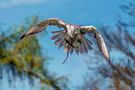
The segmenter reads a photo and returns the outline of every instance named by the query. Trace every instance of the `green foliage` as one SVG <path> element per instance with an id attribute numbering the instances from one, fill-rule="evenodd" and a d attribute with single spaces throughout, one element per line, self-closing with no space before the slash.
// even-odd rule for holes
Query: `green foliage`
<path id="1" fill-rule="evenodd" d="M 42 84 L 46 86 L 48 88 L 52 88 L 58 90 L 64 90 L 68 87 L 65 84 L 66 79 L 63 77 L 56 78 L 54 75 L 50 74 L 50 73 L 47 69 L 44 64 L 47 60 L 47 58 L 42 56 L 41 49 L 40 45 L 39 44 L 38 39 L 34 36 L 31 38 L 26 38 L 22 40 L 19 39 L 23 32 L 29 29 L 29 27 L 33 25 L 37 22 L 37 18 L 33 17 L 32 23 L 28 25 L 30 26 L 24 25 L 21 25 L 18 30 L 15 30 L 15 33 L 7 33 L 5 32 L 0 34 L 0 75 L 2 80 L 3 78 L 3 70 L 6 70 L 7 74 L 10 76 L 10 72 L 12 72 L 12 77 L 8 77 L 10 78 L 10 79 L 18 77 L 20 77 L 21 80 L 23 76 L 24 77 L 28 77 L 28 78 L 31 82 L 29 83 L 33 83 L 35 78 L 39 79 L 41 83 Z M 13 28 L 10 29 L 13 30 Z M 43 87 L 42 89 L 44 89 Z"/>

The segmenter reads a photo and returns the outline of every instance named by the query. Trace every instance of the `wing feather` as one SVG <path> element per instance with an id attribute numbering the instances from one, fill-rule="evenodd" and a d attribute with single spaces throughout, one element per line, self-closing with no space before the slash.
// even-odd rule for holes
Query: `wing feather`
<path id="1" fill-rule="evenodd" d="M 44 30 L 49 26 L 51 25 L 56 26 L 60 28 L 62 28 L 66 29 L 66 23 L 63 21 L 57 18 L 50 18 L 44 21 L 39 22 L 39 23 L 34 26 L 27 32 L 22 35 L 20 39 L 22 39 L 27 36 L 31 35 L 36 34 Z"/>
<path id="2" fill-rule="evenodd" d="M 99 49 L 107 61 L 108 59 L 109 61 L 109 54 L 104 40 L 101 34 L 100 33 L 96 33 L 95 35 L 96 37 L 94 38 L 96 38 Z"/>
<path id="3" fill-rule="evenodd" d="M 103 55 L 106 60 L 109 60 L 109 54 L 104 40 L 102 36 L 97 30 L 94 26 L 83 26 L 80 28 L 80 32 L 82 32 L 82 34 L 86 34 L 87 33 L 89 37 L 90 33 L 94 34 L 98 45 L 98 47 L 100 51 Z M 90 47 L 90 44 L 93 44 L 86 38 L 84 37 L 82 38 L 83 40 L 85 50 L 88 50 L 86 48 L 88 44 L 89 46 L 87 47 Z M 86 42 L 85 43 L 85 41 L 86 41 Z"/>

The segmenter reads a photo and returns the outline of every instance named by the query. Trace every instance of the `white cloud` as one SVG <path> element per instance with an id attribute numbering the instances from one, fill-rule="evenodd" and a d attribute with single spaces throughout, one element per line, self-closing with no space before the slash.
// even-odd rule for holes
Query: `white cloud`
<path id="1" fill-rule="evenodd" d="M 32 4 L 37 4 L 49 1 L 50 0 L 0 0 L 0 8 L 5 8 L 14 6 L 23 4 L 34 5 Z"/>

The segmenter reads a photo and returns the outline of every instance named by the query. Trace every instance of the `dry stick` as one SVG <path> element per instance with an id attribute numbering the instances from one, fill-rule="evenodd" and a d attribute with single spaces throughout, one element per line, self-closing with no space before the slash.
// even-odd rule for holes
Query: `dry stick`
<path id="1" fill-rule="evenodd" d="M 74 48 L 74 46 L 66 39 L 65 38 L 66 43 L 67 43 Z M 67 60 L 69 56 L 69 52 L 67 52 L 67 56 L 63 63 L 64 64 Z"/>
<path id="2" fill-rule="evenodd" d="M 66 62 L 69 56 L 69 52 L 67 52 L 67 56 L 65 60 L 64 59 L 63 64 Z"/>
<path id="3" fill-rule="evenodd" d="M 71 47 L 75 48 L 68 40 L 64 38 L 67 44 L 68 43 Z M 63 63 L 64 64 L 67 60 L 69 56 L 69 52 L 67 52 L 67 56 Z"/>
<path id="4" fill-rule="evenodd" d="M 74 47 L 66 38 L 65 40 L 68 44 L 74 48 Z"/>

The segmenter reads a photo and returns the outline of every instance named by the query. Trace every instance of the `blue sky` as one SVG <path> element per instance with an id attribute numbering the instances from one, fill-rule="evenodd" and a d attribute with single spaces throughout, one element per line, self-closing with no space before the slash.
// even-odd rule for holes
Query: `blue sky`
<path id="1" fill-rule="evenodd" d="M 109 25 L 114 26 L 116 22 L 119 18 L 118 16 L 121 12 L 122 13 L 119 7 L 120 5 L 125 4 L 130 1 L 133 1 L 131 0 L 0 0 L 0 23 L 4 23 L 5 26 L 10 26 L 14 25 L 18 26 L 19 24 L 24 23 L 26 19 L 30 19 L 31 16 L 38 15 L 41 21 L 42 20 L 52 17 L 57 17 L 63 19 L 64 21 L 76 24 L 83 25 L 94 25 L 97 27 L 102 23 L 105 25 Z M 58 50 L 56 46 L 53 45 L 53 41 L 50 41 L 51 34 L 47 34 L 41 34 L 41 37 L 39 34 L 37 35 L 40 41 L 42 47 L 43 55 L 47 55 L 48 56 L 53 57 L 50 61 L 48 67 L 48 68 L 59 76 L 63 75 L 67 75 L 72 83 L 71 87 L 82 84 L 82 76 L 84 76 L 86 71 L 87 70 L 85 61 L 86 57 L 86 55 L 82 56 L 78 56 L 74 55 L 75 56 L 70 56 L 69 60 L 63 65 L 62 63 L 66 56 L 66 55 L 62 49 Z M 47 28 L 48 32 L 53 30 L 53 29 L 57 30 L 58 28 L 51 27 Z M 13 90 L 11 89 L 6 89 L 9 90 Z"/>

